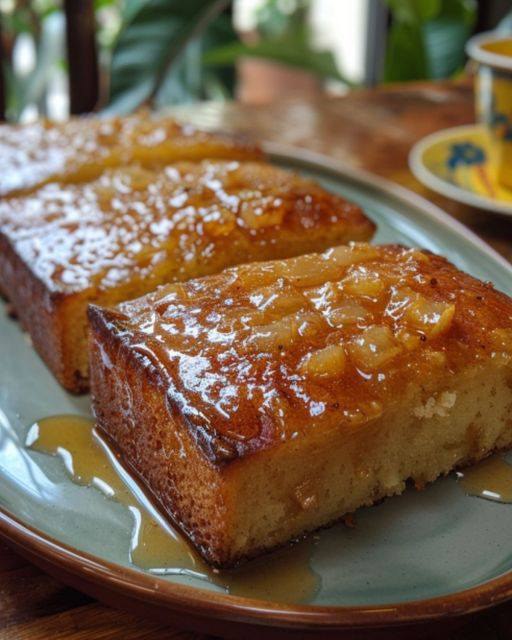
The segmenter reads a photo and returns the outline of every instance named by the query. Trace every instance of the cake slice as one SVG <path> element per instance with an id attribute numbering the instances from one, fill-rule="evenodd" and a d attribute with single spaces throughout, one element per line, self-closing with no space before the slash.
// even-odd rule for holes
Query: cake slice
<path id="1" fill-rule="evenodd" d="M 462 465 L 467 465 L 512 444 L 512 299 L 458 270 L 443 257 L 398 246 L 373 246 L 361 243 L 287 260 L 237 266 L 220 274 L 162 288 L 146 296 L 111 309 L 90 307 L 92 404 L 99 427 L 168 513 L 210 563 L 226 567 L 340 519 L 343 515 L 404 490 L 409 479 L 421 486 Z"/>
<path id="2" fill-rule="evenodd" d="M 87 324 L 86 311 L 88 302 L 109 305 L 147 293 L 160 284 L 183 280 L 219 271 L 225 267 L 247 261 L 290 256 L 372 236 L 375 227 L 356 205 L 326 191 L 314 183 L 284 170 L 262 163 L 227 161 L 204 161 L 200 163 L 178 163 L 158 171 L 134 167 L 108 170 L 94 182 L 75 184 L 50 183 L 28 195 L 0 200 L 0 288 L 10 300 L 22 323 L 32 337 L 34 346 L 63 385 L 71 391 L 85 391 L 88 386 Z"/>
<path id="3" fill-rule="evenodd" d="M 44 121 L 23 125 L 0 125 L 0 197 L 34 189 L 50 181 L 79 182 L 95 178 L 106 168 L 138 163 L 149 167 L 160 166 L 182 160 L 199 160 L 207 158 L 260 160 L 264 157 L 257 146 L 242 139 L 198 130 L 191 126 L 179 124 L 173 119 L 143 112 L 128 117 L 103 119 L 96 117 L 76 118 L 60 123 Z"/>

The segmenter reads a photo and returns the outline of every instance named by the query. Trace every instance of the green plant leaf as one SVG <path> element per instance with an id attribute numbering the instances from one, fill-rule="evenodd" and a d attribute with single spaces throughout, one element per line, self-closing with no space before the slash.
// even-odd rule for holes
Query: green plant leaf
<path id="1" fill-rule="evenodd" d="M 204 56 L 210 51 L 230 43 L 237 42 L 238 37 L 233 26 L 233 22 L 231 16 L 226 14 L 220 14 L 210 25 L 201 39 L 202 48 L 201 59 L 199 63 L 201 66 L 203 78 L 202 97 L 209 100 L 219 99 L 223 96 L 224 100 L 233 97 L 236 80 L 236 74 L 235 65 L 231 64 L 210 68 L 205 67 L 204 62 Z"/>
<path id="2" fill-rule="evenodd" d="M 476 20 L 477 4 L 476 0 L 445 0 L 442 5 L 442 10 L 439 14 L 439 17 L 450 18 L 461 21 L 469 28 L 472 29 Z"/>
<path id="3" fill-rule="evenodd" d="M 436 79 L 449 77 L 455 73 L 463 66 L 465 59 L 465 44 L 470 34 L 467 25 L 460 21 L 442 17 L 426 23 L 422 28 L 422 35 L 426 53 L 428 78 Z"/>
<path id="4" fill-rule="evenodd" d="M 291 2 L 284 2 L 281 0 L 265 0 L 261 5 L 256 8 L 255 14 L 257 30 L 263 40 L 276 39 L 284 36 L 289 32 L 301 28 L 307 23 L 311 0 L 294 0 Z"/>
<path id="5" fill-rule="evenodd" d="M 234 66 L 219 67 L 214 70 L 205 68 L 202 61 L 203 53 L 226 42 L 235 41 L 237 37 L 232 24 L 231 15 L 220 14 L 210 24 L 202 36 L 191 41 L 187 46 L 182 56 L 171 66 L 156 95 L 154 101 L 155 107 L 161 107 L 171 104 L 193 102 L 201 99 L 214 100 L 225 100 L 232 97 L 235 83 L 235 71 Z"/>
<path id="6" fill-rule="evenodd" d="M 171 95 L 172 73 L 176 79 L 183 72 L 170 69 L 183 54 L 187 45 L 203 32 L 211 22 L 228 4 L 228 0 L 146 0 L 128 0 L 125 8 L 124 25 L 112 52 L 110 100 L 105 112 L 127 113 L 137 108 L 146 102 L 154 100 L 162 89 L 167 96 Z"/>
<path id="7" fill-rule="evenodd" d="M 394 18 L 397 22 L 412 24 L 418 24 L 435 17 L 440 13 L 442 5 L 441 0 L 386 0 L 389 7 L 393 14 Z"/>
<path id="8" fill-rule="evenodd" d="M 392 11 L 393 21 L 389 32 L 384 70 L 384 81 L 391 82 L 450 77 L 463 66 L 465 58 L 464 48 L 466 40 L 470 36 L 476 15 L 476 0 L 444 0 L 438 3 L 420 0 L 386 0 Z"/>
<path id="9" fill-rule="evenodd" d="M 400 82 L 418 79 L 423 79 L 428 77 L 427 59 L 420 25 L 405 22 L 401 23 L 394 23 L 389 30 L 387 44 L 383 78 L 384 82 Z"/>
<path id="10" fill-rule="evenodd" d="M 94 0 L 94 6 L 95 10 L 100 10 L 104 8 L 109 6 L 116 5 L 117 1 L 118 0 Z"/>
<path id="11" fill-rule="evenodd" d="M 156 108 L 175 103 L 187 103 L 197 100 L 201 93 L 203 79 L 201 69 L 201 60 L 202 50 L 200 40 L 196 39 L 189 43 L 183 54 L 169 70 L 162 82 L 154 101 Z"/>

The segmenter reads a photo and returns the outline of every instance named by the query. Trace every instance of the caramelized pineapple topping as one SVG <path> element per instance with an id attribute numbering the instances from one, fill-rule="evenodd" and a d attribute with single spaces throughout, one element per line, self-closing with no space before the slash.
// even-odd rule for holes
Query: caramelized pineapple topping
<path id="1" fill-rule="evenodd" d="M 135 287 L 136 292 L 153 290 L 158 283 L 179 281 L 218 271 L 229 265 L 253 260 L 296 255 L 309 249 L 329 246 L 329 238 L 354 239 L 371 237 L 374 226 L 357 206 L 327 191 L 308 179 L 265 163 L 216 160 L 206 160 L 197 163 L 182 161 L 155 170 L 135 165 L 105 170 L 97 179 L 82 184 L 50 183 L 23 198 L 8 198 L 0 202 L 0 230 L 47 288 L 68 293 L 91 289 L 108 290 L 137 280 L 148 285 Z M 301 307 L 299 291 L 289 289 L 315 285 L 339 277 L 350 254 L 342 248 L 333 250 L 332 259 L 321 265 L 321 271 L 306 267 L 307 258 L 273 265 L 253 283 L 251 271 L 247 271 L 247 286 L 261 288 L 270 306 L 281 305 L 282 296 L 290 298 L 290 312 Z M 274 290 L 265 292 L 267 283 Z"/>
<path id="2" fill-rule="evenodd" d="M 356 243 L 319 253 L 280 261 L 247 264 L 226 270 L 221 274 L 165 287 L 151 295 L 120 305 L 122 340 L 132 345 L 144 344 L 144 356 L 166 375 L 169 401 L 178 403 L 189 421 L 197 425 L 199 434 L 215 432 L 216 441 L 223 436 L 237 452 L 251 452 L 278 440 L 294 439 L 302 431 L 322 422 L 337 428 L 344 423 L 354 429 L 381 416 L 387 406 L 398 401 L 410 382 L 421 383 L 433 374 L 447 380 L 463 367 L 495 354 L 504 361 L 512 355 L 512 321 L 506 297 L 463 273 L 439 256 L 393 245 L 379 247 Z M 485 306 L 480 301 L 482 289 L 488 293 Z M 470 350 L 466 345 L 480 345 Z"/>

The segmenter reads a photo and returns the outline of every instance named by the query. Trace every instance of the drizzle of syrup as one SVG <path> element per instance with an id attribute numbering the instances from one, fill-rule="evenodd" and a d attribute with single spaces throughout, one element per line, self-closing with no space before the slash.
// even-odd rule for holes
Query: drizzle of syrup
<path id="1" fill-rule="evenodd" d="M 290 603 L 311 601 L 320 589 L 320 577 L 310 568 L 310 558 L 314 542 L 309 540 L 250 562 L 237 569 L 220 572 L 211 569 L 200 557 L 186 539 L 165 520 L 151 503 L 141 488 L 131 477 L 95 429 L 92 419 L 71 415 L 61 415 L 41 419 L 32 425 L 27 435 L 26 446 L 33 450 L 60 458 L 73 482 L 81 485 L 95 487 L 107 497 L 125 505 L 134 517 L 130 546 L 127 552 L 131 563 L 152 573 L 160 575 L 185 574 L 192 575 L 221 587 L 230 594 L 258 599 L 263 599 Z"/>
<path id="2" fill-rule="evenodd" d="M 500 456 L 494 456 L 484 460 L 476 465 L 462 471 L 457 472 L 458 480 L 464 490 L 467 494 L 498 502 L 507 503 L 512 503 L 512 465 L 508 463 Z"/>

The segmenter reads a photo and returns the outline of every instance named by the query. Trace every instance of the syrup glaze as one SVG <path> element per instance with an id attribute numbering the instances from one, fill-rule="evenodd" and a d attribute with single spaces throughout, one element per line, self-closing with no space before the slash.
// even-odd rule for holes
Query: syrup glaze
<path id="1" fill-rule="evenodd" d="M 57 456 L 62 460 L 71 479 L 77 484 L 95 487 L 107 497 L 125 505 L 132 513 L 133 523 L 130 547 L 127 551 L 130 562 L 139 567 L 158 575 L 175 574 L 188 574 L 215 584 L 233 595 L 291 603 L 311 601 L 320 587 L 319 576 L 309 567 L 313 540 L 301 542 L 292 547 L 278 551 L 233 570 L 220 572 L 212 570 L 199 556 L 185 538 L 169 524 L 153 506 L 141 489 L 130 476 L 95 430 L 91 419 L 78 416 L 65 415 L 45 418 L 33 424 L 27 435 L 26 446 L 34 451 Z"/>
<path id="2" fill-rule="evenodd" d="M 123 353 L 131 353 L 143 368 L 158 375 L 171 410 L 180 412 L 203 451 L 212 461 L 223 463 L 300 436 L 316 428 L 350 429 L 380 416 L 385 409 L 399 400 L 409 383 L 444 391 L 429 403 L 443 413 L 456 405 L 456 395 L 449 390 L 460 370 L 492 360 L 498 366 L 512 366 L 512 300 L 491 287 L 461 272 L 443 258 L 427 253 L 395 246 L 352 245 L 288 260 L 240 266 L 212 276 L 162 288 L 146 297 L 119 305 L 115 310 L 93 308 L 90 315 L 97 343 L 123 344 Z M 428 402 L 417 410 L 418 418 L 427 417 L 431 408 Z"/>
<path id="3" fill-rule="evenodd" d="M 496 455 L 486 459 L 474 466 L 457 472 L 457 476 L 461 487 L 467 494 L 493 501 L 505 503 L 512 503 L 512 465 L 506 462 L 502 457 Z"/>
<path id="4" fill-rule="evenodd" d="M 169 117 L 155 117 L 146 112 L 126 117 L 108 119 L 92 118 L 74 118 L 62 123 L 52 123 L 44 120 L 24 125 L 2 125 L 0 132 L 0 195 L 4 196 L 10 193 L 34 188 L 51 180 L 79 182 L 96 177 L 104 168 L 139 162 L 145 165 L 164 164 L 180 160 L 196 160 L 202 158 L 261 159 L 261 151 L 253 145 L 225 136 L 200 131 L 189 125 L 181 125 Z"/>
<path id="5" fill-rule="evenodd" d="M 131 287 L 120 299 L 128 299 L 154 289 L 157 284 L 179 281 L 213 272 L 241 261 L 284 257 L 350 239 L 369 239 L 375 228 L 357 206 L 327 192 L 315 183 L 281 169 L 261 163 L 229 161 L 204 161 L 200 163 L 180 162 L 157 171 L 135 166 L 106 170 L 97 180 L 81 184 L 50 183 L 25 197 L 0 201 L 0 232 L 7 238 L 17 254 L 50 291 L 70 293 L 103 291 L 118 287 Z"/>

